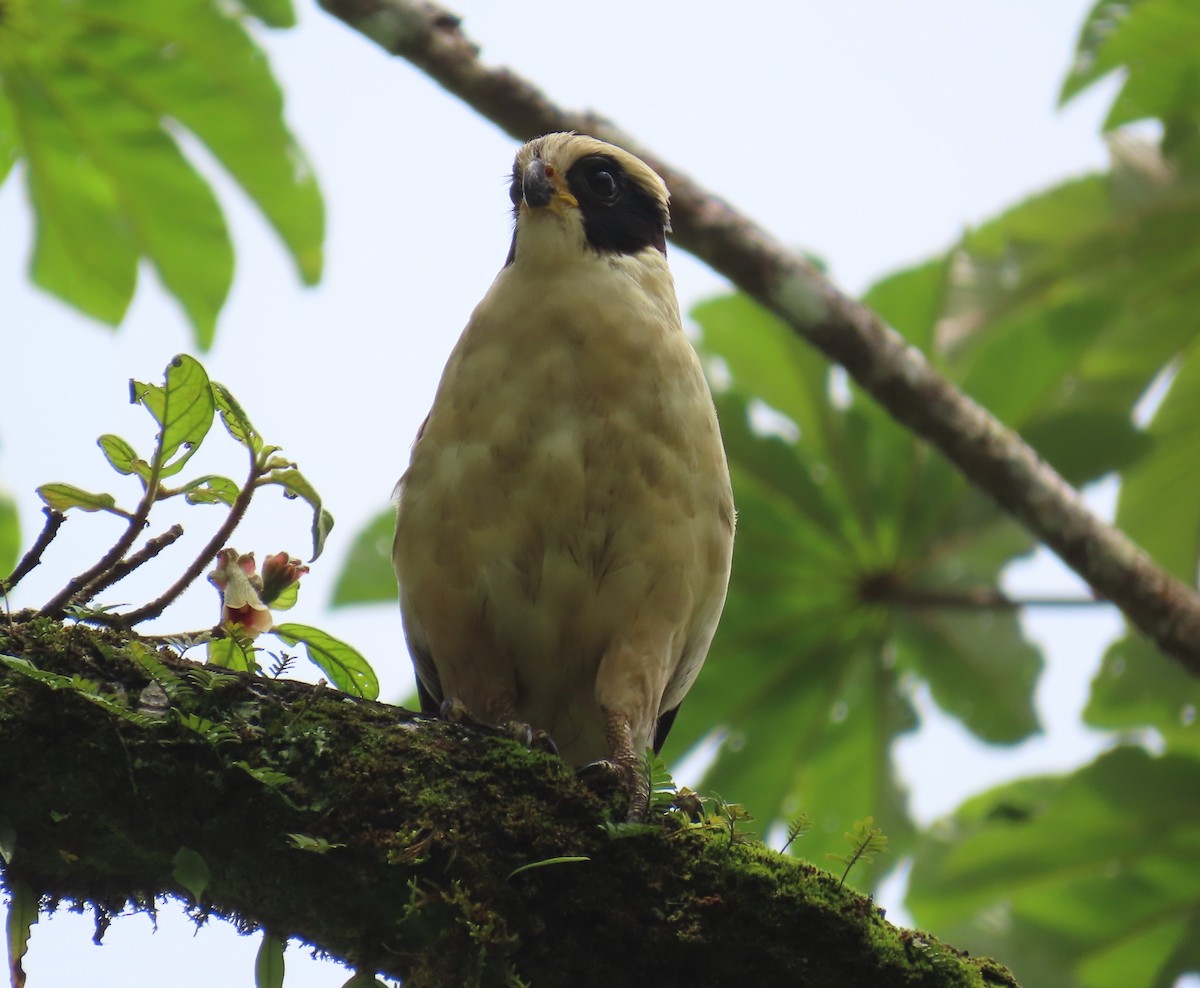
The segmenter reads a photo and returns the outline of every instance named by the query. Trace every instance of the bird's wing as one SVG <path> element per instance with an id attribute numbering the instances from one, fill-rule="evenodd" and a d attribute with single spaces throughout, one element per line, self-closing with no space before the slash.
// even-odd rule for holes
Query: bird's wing
<path id="1" fill-rule="evenodd" d="M 678 713 L 680 704 L 658 716 L 656 723 L 653 740 L 653 749 L 656 755 L 660 752 Z"/>
<path id="2" fill-rule="evenodd" d="M 403 613 L 405 628 L 405 638 L 416 676 L 416 684 L 421 711 L 430 714 L 438 714 L 443 698 L 441 683 L 429 648 L 418 624 L 411 614 Z M 403 495 L 407 470 L 397 483 L 393 495 L 398 507 Z M 414 453 L 424 433 L 429 420 L 428 414 L 419 427 L 411 447 Z"/>
<path id="3" fill-rule="evenodd" d="M 416 684 L 421 712 L 428 714 L 439 714 L 443 697 L 440 682 L 430 653 L 414 642 L 411 636 L 405 636 L 416 674 Z"/>

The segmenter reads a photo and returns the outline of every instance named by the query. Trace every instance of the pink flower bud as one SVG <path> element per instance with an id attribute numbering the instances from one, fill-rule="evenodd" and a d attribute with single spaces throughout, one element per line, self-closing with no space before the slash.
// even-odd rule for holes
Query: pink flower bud
<path id="1" fill-rule="evenodd" d="M 290 557 L 284 552 L 280 552 L 266 558 L 262 565 L 262 599 L 269 604 L 276 600 L 286 588 L 296 583 L 309 572 L 309 567 L 302 564 L 301 560 L 295 557 Z"/>

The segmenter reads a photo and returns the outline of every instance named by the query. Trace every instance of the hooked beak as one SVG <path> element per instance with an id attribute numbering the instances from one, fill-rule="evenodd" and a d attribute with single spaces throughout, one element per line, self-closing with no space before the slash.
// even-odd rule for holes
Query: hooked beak
<path id="1" fill-rule="evenodd" d="M 536 208 L 548 206 L 555 194 L 555 186 L 547 172 L 545 163 L 539 159 L 535 159 L 526 167 L 522 180 L 522 188 L 524 200 L 528 206 Z"/>

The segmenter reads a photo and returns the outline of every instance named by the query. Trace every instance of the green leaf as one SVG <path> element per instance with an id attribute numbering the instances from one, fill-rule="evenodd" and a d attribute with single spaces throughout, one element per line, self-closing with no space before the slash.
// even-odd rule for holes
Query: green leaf
<path id="1" fill-rule="evenodd" d="M 283 122 L 283 96 L 270 73 L 268 61 L 243 27 L 206 0 L 181 0 L 148 8 L 136 0 L 92 0 L 114 26 L 118 25 L 131 41 L 127 47 L 102 50 L 98 60 L 105 70 L 128 81 L 139 101 L 180 121 L 206 145 L 264 213 L 289 248 L 303 281 L 312 284 L 320 278 L 324 224 L 323 207 L 311 166 Z M 160 47 L 173 40 L 188 57 L 178 57 Z"/>
<path id="2" fill-rule="evenodd" d="M 97 683 L 77 675 L 69 677 L 38 668 L 26 659 L 20 657 L 0 654 L 0 661 L 14 671 L 53 690 L 67 690 L 111 714 L 143 728 L 151 728 L 155 726 L 154 720 L 125 705 L 124 698 L 103 693 Z"/>
<path id="3" fill-rule="evenodd" d="M 147 5 L 136 0 L 81 0 L 77 3 L 36 3 L 26 6 L 20 32 L 0 29 L 0 90 L 7 98 L 17 137 L 0 154 L 10 159 L 13 144 L 23 151 L 38 225 L 33 267 L 34 281 L 90 314 L 113 325 L 121 319 L 133 294 L 139 258 L 146 257 L 191 319 L 199 346 L 208 347 L 232 277 L 233 257 L 225 223 L 212 190 L 180 150 L 175 131 L 190 130 L 223 164 L 282 236 L 306 283 L 320 276 L 323 209 L 312 171 L 283 122 L 282 97 L 262 53 L 247 32 L 235 7 L 197 0 Z M 252 13 L 279 26 L 295 20 L 285 0 L 253 0 Z"/>
<path id="4" fill-rule="evenodd" d="M 294 26 L 297 22 L 295 13 L 291 0 L 237 0 L 248 13 L 261 21 L 268 26 L 278 28 L 286 28 Z"/>
<path id="5" fill-rule="evenodd" d="M 326 854 L 333 850 L 345 847 L 345 844 L 328 842 L 326 839 L 298 833 L 288 833 L 287 836 L 293 849 L 319 854 Z"/>
<path id="6" fill-rule="evenodd" d="M 24 155 L 28 191 L 37 219 L 31 273 L 34 283 L 94 318 L 113 326 L 120 322 L 132 298 L 137 278 L 138 251 L 134 234 L 127 224 L 108 174 L 83 150 L 51 82 L 32 59 L 26 62 L 0 34 L 0 86 L 8 100 Z"/>
<path id="7" fill-rule="evenodd" d="M 331 602 L 331 606 L 383 602 L 395 602 L 397 598 L 396 578 L 392 563 L 392 544 L 395 527 L 395 509 L 388 507 L 375 516 L 355 537 L 335 585 Z"/>
<path id="8" fill-rule="evenodd" d="M 509 880 L 517 875 L 530 870 L 544 867 L 570 863 L 579 863 L 591 861 L 589 856 L 577 856 L 559 856 L 528 863 L 517 868 L 510 872 L 505 880 Z"/>
<path id="9" fill-rule="evenodd" d="M 899 619 L 894 644 L 899 667 L 916 671 L 928 684 L 937 706 L 958 719 L 982 740 L 995 744 L 1012 744 L 1037 732 L 1039 725 L 1032 701 L 1042 663 L 1039 651 L 1024 638 L 1015 613 L 930 607 L 917 609 Z"/>
<path id="10" fill-rule="evenodd" d="M 355 973 L 349 980 L 345 982 L 342 988 L 389 988 L 386 984 L 376 978 L 374 974 L 362 971 Z"/>
<path id="11" fill-rule="evenodd" d="M 273 770 L 253 767 L 246 761 L 242 760 L 231 763 L 236 767 L 240 768 L 253 778 L 269 788 L 275 789 L 294 781 L 292 777 L 284 773 Z"/>
<path id="12" fill-rule="evenodd" d="M 206 646 L 207 653 L 206 664 L 213 666 L 251 673 L 255 669 L 254 648 L 232 636 L 209 641 Z"/>
<path id="13" fill-rule="evenodd" d="M 819 443 L 828 409 L 826 403 L 828 366 L 823 357 L 796 336 L 786 325 L 746 296 L 738 294 L 708 300 L 696 306 L 690 314 L 702 329 L 702 353 L 718 356 L 725 362 L 736 388 L 753 395 L 794 422 L 805 439 Z"/>
<path id="14" fill-rule="evenodd" d="M 1200 558 L 1200 343 L 1194 343 L 1186 353 L 1171 384 L 1148 429 L 1152 449 L 1123 473 L 1115 522 L 1163 567 L 1187 583 L 1194 583 Z"/>
<path id="15" fill-rule="evenodd" d="M 1190 944 L 1200 919 L 1200 852 L 1194 822 L 1200 809 L 1200 760 L 1176 755 L 1153 757 L 1140 748 L 1120 747 L 1071 775 L 1020 780 L 971 799 L 919 844 L 911 877 L 908 903 L 919 923 L 967 950 L 1002 955 L 1023 984 L 1070 984 L 1088 988 L 1158 988 L 1188 969 Z M 1055 980 L 1045 980 L 1048 971 L 1058 972 Z"/>
<path id="16" fill-rule="evenodd" d="M 103 181 L 133 250 L 151 261 L 165 287 L 179 301 L 192 322 L 202 347 L 212 340 L 216 317 L 232 281 L 233 255 L 225 223 L 212 190 L 188 162 L 156 113 L 130 99 L 122 81 L 108 77 L 88 57 L 103 39 L 69 39 L 62 63 L 26 61 L 8 67 L 5 82 L 20 78 L 14 94 L 18 110 L 25 117 L 52 112 L 62 117 L 58 136 L 71 140 L 79 160 L 75 166 Z M 62 191 L 50 185 L 34 204 L 48 207 L 47 197 Z M 40 182 L 45 172 L 32 166 L 29 173 L 31 187 Z M 36 160 L 34 143 L 26 138 L 31 164 Z M 46 208 L 38 208 L 39 225 L 45 221 Z M 87 304 L 68 296 L 68 300 L 87 311 Z M 39 125 L 26 123 L 33 135 Z M 57 211 L 55 221 L 65 218 Z"/>
<path id="17" fill-rule="evenodd" d="M 274 611 L 284 611 L 289 610 L 294 607 L 297 602 L 301 583 L 297 582 L 289 585 L 282 589 L 269 603 L 270 608 Z"/>
<path id="18" fill-rule="evenodd" d="M 39 895 L 24 881 L 9 879 L 9 901 L 6 927 L 9 959 L 10 981 L 12 988 L 23 988 L 27 979 L 21 963 L 27 951 L 32 928 L 38 919 Z"/>
<path id="19" fill-rule="evenodd" d="M 211 427 L 215 413 L 215 405 L 209 380 L 201 364 L 193 358 L 185 354 L 176 356 L 166 368 L 164 386 L 150 385 L 131 380 L 131 397 L 133 402 L 143 404 L 160 426 L 158 447 L 155 456 L 162 465 L 159 476 L 168 477 L 178 473 L 199 447 Z"/>
<path id="20" fill-rule="evenodd" d="M 934 353 L 935 331 L 944 314 L 947 292 L 950 284 L 951 254 L 886 277 L 872 286 L 862 298 L 862 302 L 881 316 L 909 342 L 927 353 Z"/>
<path id="21" fill-rule="evenodd" d="M 826 858 L 846 865 L 839 882 L 844 885 L 851 870 L 858 864 L 866 865 L 872 863 L 876 855 L 889 851 L 889 839 L 880 828 L 872 826 L 873 822 L 872 816 L 861 820 L 855 820 L 852 831 L 844 833 L 844 838 L 851 847 L 850 853 L 839 854 L 829 853 Z"/>
<path id="22" fill-rule="evenodd" d="M 105 457 L 114 470 L 123 475 L 131 475 L 135 473 L 144 478 L 149 476 L 149 466 L 145 461 L 140 459 L 132 446 L 125 440 L 120 437 L 110 434 L 106 434 L 99 437 L 97 441 Z"/>
<path id="23" fill-rule="evenodd" d="M 193 713 L 185 715 L 174 709 L 174 712 L 181 726 L 197 734 L 213 747 L 219 749 L 222 745 L 238 744 L 240 738 L 236 731 L 224 724 L 218 723 Z"/>
<path id="24" fill-rule="evenodd" d="M 282 939 L 264 930 L 261 944 L 256 956 L 255 967 L 255 988 L 283 988 L 285 969 L 284 953 L 287 943 L 287 939 Z"/>
<path id="25" fill-rule="evenodd" d="M 949 332 L 949 368 L 966 391 L 1006 422 L 1020 429 L 1046 458 L 1077 484 L 1129 465 L 1147 450 L 1145 440 L 1131 425 L 1133 408 L 1154 378 L 1194 337 L 1190 314 L 1200 303 L 1200 197 L 1194 180 L 1177 174 L 1148 146 L 1125 147 L 1114 143 L 1112 173 L 1074 180 L 1026 200 L 963 239 L 947 309 L 954 314 Z"/>
<path id="26" fill-rule="evenodd" d="M 211 880 L 211 872 L 204 858 L 197 852 L 185 847 L 180 847 L 173 859 L 173 878 L 191 894 L 194 902 L 199 903 Z"/>
<path id="27" fill-rule="evenodd" d="M 11 108 L 4 96 L 0 92 L 0 186 L 4 182 L 20 154 L 21 149 Z"/>
<path id="28" fill-rule="evenodd" d="M 303 498 L 313 509 L 312 535 L 313 543 L 313 555 L 310 561 L 314 560 L 320 556 L 327 536 L 334 524 L 333 516 L 323 508 L 320 496 L 303 475 L 297 469 L 281 469 L 272 471 L 262 482 L 282 485 L 288 496 Z"/>
<path id="29" fill-rule="evenodd" d="M 275 626 L 271 632 L 290 646 L 303 645 L 310 659 L 330 680 L 338 688 L 348 693 L 370 699 L 377 699 L 379 694 L 378 681 L 369 663 L 351 646 L 316 628 L 301 624 L 290 623 Z"/>
<path id="30" fill-rule="evenodd" d="M 21 541 L 19 516 L 15 502 L 6 494 L 0 491 L 0 580 L 11 574 L 17 563 Z"/>
<path id="31" fill-rule="evenodd" d="M 1200 103 L 1200 91 L 1196 79 L 1196 67 L 1200 62 L 1200 11 L 1188 0 L 1101 0 L 1093 9 L 1082 30 L 1074 66 L 1064 82 L 1059 102 L 1064 103 L 1118 67 L 1124 69 L 1125 80 L 1105 123 L 1106 131 L 1147 116 L 1167 120 L 1195 113 Z"/>
<path id="32" fill-rule="evenodd" d="M 833 402 L 825 363 L 755 307 L 718 300 L 697 308 L 702 356 L 723 362 L 732 381 L 716 400 L 740 515 L 732 581 L 722 623 L 703 672 L 689 694 L 668 744 L 699 744 L 717 724 L 726 739 L 704 784 L 736 799 L 769 823 L 807 813 L 814 823 L 802 849 L 810 857 L 843 852 L 843 834 L 854 821 L 873 816 L 888 833 L 899 858 L 914 836 L 890 753 L 897 737 L 917 726 L 906 681 L 925 681 L 936 701 L 983 739 L 1017 741 L 1037 729 L 1032 699 L 1041 655 L 1025 641 L 1014 613 L 983 614 L 952 607 L 953 600 L 996 585 L 1003 565 L 1032 548 L 1033 540 L 930 451 L 884 414 L 853 383 Z M 869 295 L 912 340 L 934 346 L 950 272 L 947 260 L 941 259 L 891 277 Z M 799 439 L 768 434 L 755 419 L 758 401 L 786 414 L 799 428 Z M 865 883 L 888 865 L 881 859 L 855 875 Z M 940 597 L 952 603 L 938 607 L 926 602 Z"/>
<path id="33" fill-rule="evenodd" d="M 1178 662 L 1168 659 L 1142 636 L 1132 634 L 1110 646 L 1092 683 L 1089 700 L 1084 712 L 1084 721 L 1095 727 L 1119 731 L 1152 728 L 1158 732 L 1170 750 L 1200 758 L 1200 679 L 1188 673 Z"/>
<path id="34" fill-rule="evenodd" d="M 212 382 L 213 401 L 220 413 L 221 419 L 227 430 L 235 440 L 255 453 L 259 453 L 263 447 L 263 441 L 250 422 L 243 408 L 226 387 L 218 382 Z"/>
<path id="35" fill-rule="evenodd" d="M 109 511 L 115 508 L 116 501 L 112 495 L 105 493 L 92 493 L 72 485 L 60 483 L 43 484 L 35 490 L 49 508 L 61 511 L 76 507 L 88 512 L 101 511 Z"/>
<path id="36" fill-rule="evenodd" d="M 234 481 L 226 477 L 215 475 L 206 475 L 182 485 L 177 491 L 185 495 L 185 500 L 190 504 L 209 504 L 216 503 L 232 505 L 241 492 L 241 487 Z"/>

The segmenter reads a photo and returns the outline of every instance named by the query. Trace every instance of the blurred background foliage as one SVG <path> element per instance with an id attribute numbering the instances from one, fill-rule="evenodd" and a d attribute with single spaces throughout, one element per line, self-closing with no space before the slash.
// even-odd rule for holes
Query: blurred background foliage
<path id="1" fill-rule="evenodd" d="M 1033 697 L 1043 659 L 1018 620 L 1026 602 L 1000 589 L 1006 566 L 1035 549 L 1033 538 L 769 314 L 736 293 L 694 307 L 698 347 L 710 369 L 734 479 L 740 521 L 733 580 L 723 622 L 704 673 L 684 704 L 666 755 L 707 750 L 712 760 L 703 786 L 747 805 L 764 829 L 805 812 L 814 826 L 791 850 L 819 863 L 844 848 L 843 832 L 868 815 L 887 832 L 892 852 L 852 875 L 865 888 L 904 858 L 913 861 L 908 903 L 917 921 L 956 945 L 1002 957 L 1026 984 L 1089 988 L 1160 988 L 1200 966 L 1200 683 L 1133 634 L 1111 647 L 1093 684 L 1085 721 L 1113 734 L 1109 751 L 1071 775 L 1025 779 L 982 793 L 924 832 L 911 820 L 892 756 L 895 739 L 918 726 L 912 698 L 917 687 L 985 744 L 1012 745 L 1039 730 Z M 1124 79 L 1107 120 L 1111 168 L 1040 192 L 966 234 L 944 254 L 883 278 L 863 298 L 952 381 L 1015 429 L 1076 486 L 1116 475 L 1119 525 L 1175 575 L 1194 585 L 1200 549 L 1200 5 L 1192 0 L 1100 1 L 1089 14 L 1060 97 L 1065 102 L 1113 71 Z M 281 117 L 281 95 L 244 24 L 248 18 L 283 27 L 294 19 L 288 0 L 151 4 L 136 0 L 5 0 L 0 6 L 0 181 L 20 158 L 38 225 L 31 274 L 37 284 L 99 320 L 117 325 L 133 297 L 139 260 L 149 260 L 192 323 L 198 348 L 208 346 L 233 273 L 233 250 L 216 196 L 190 162 L 200 146 L 222 163 L 275 228 L 305 282 L 320 277 L 323 216 L 317 184 Z M 390 564 L 391 510 L 357 536 L 333 600 L 340 605 L 396 600 Z M 7 571 L 19 546 L 12 504 L 0 498 L 0 571 Z"/>

